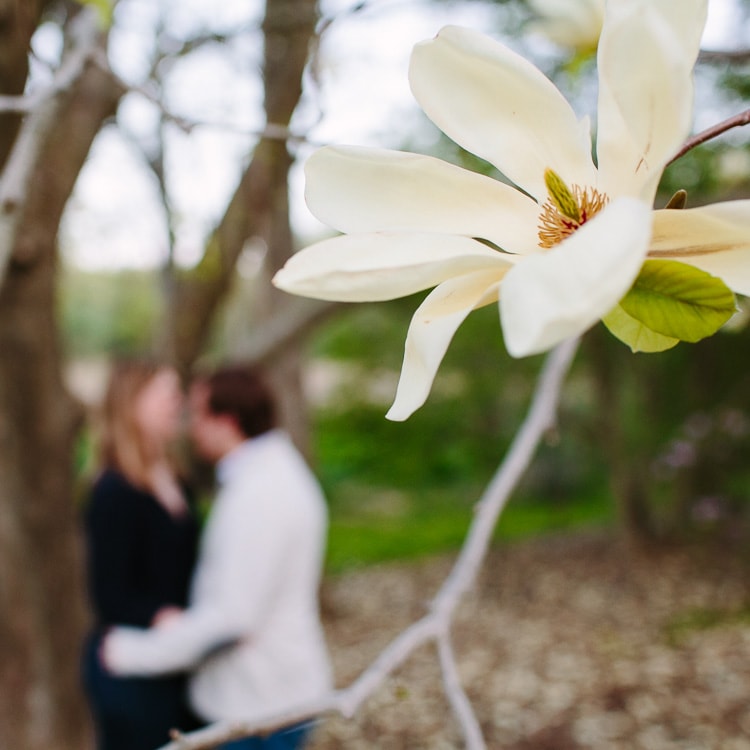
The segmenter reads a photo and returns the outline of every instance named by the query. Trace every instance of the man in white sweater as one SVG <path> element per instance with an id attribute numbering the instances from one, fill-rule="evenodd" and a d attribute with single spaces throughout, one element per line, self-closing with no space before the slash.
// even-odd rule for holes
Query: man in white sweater
<path id="1" fill-rule="evenodd" d="M 191 436 L 198 451 L 215 464 L 219 489 L 203 537 L 188 610 L 166 614 L 158 625 L 148 630 L 119 627 L 107 635 L 102 652 L 106 667 L 119 675 L 154 675 L 191 669 L 190 698 L 194 711 L 207 722 L 239 720 L 250 721 L 291 710 L 317 699 L 331 688 L 331 669 L 318 611 L 318 593 L 327 527 L 326 505 L 318 483 L 289 438 L 275 428 L 272 396 L 258 373 L 242 368 L 227 368 L 195 384 L 191 390 Z M 226 749 L 274 748 L 291 750 L 304 744 L 304 728 L 296 727 L 261 738 L 251 738 L 226 745 Z"/>

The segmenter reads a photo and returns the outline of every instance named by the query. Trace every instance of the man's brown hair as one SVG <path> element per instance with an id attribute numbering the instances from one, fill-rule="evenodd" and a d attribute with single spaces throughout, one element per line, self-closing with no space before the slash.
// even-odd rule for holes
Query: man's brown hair
<path id="1" fill-rule="evenodd" d="M 229 415 L 235 418 L 240 429 L 246 437 L 251 438 L 262 434 L 276 427 L 276 412 L 273 394 L 260 370 L 250 366 L 229 366 L 198 380 L 208 388 L 208 407 L 211 413 L 216 414 Z"/>

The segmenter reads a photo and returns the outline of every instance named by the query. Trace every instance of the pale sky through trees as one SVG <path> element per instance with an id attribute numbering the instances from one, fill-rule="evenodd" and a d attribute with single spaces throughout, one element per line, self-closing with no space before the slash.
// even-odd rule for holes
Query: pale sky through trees
<path id="1" fill-rule="evenodd" d="M 169 13 L 170 31 L 176 36 L 198 34 L 209 24 L 211 29 L 248 29 L 229 45 L 211 45 L 172 66 L 165 91 L 169 110 L 200 122 L 227 123 L 228 127 L 198 126 L 188 135 L 169 125 L 166 158 L 172 204 L 177 216 L 176 259 L 188 265 L 199 258 L 204 237 L 218 220 L 255 143 L 255 134 L 263 125 L 262 114 L 260 4 L 239 0 L 217 4 L 199 0 L 177 2 L 162 0 Z M 435 34 L 446 23 L 464 25 L 495 34 L 502 9 L 479 1 L 434 4 L 426 0 L 374 0 L 363 13 L 346 14 L 352 0 L 330 0 L 322 5 L 325 16 L 344 14 L 326 33 L 320 53 L 318 85 L 310 84 L 292 129 L 305 134 L 314 144 L 343 143 L 397 147 L 418 128 L 420 113 L 409 91 L 406 70 L 412 45 Z M 87 269 L 140 268 L 156 266 L 164 260 L 167 246 L 166 231 L 155 181 L 138 157 L 135 147 L 112 126 L 98 136 L 79 181 L 60 233 L 65 260 Z M 154 0 L 123 0 L 111 44 L 112 65 L 120 76 L 133 85 L 145 82 L 157 19 Z M 703 44 L 708 48 L 748 46 L 742 25 L 735 22 L 734 0 L 709 0 L 709 22 Z M 124 99 L 117 120 L 147 144 L 159 119 L 157 107 L 135 92 Z M 292 175 L 292 221 L 298 234 L 309 235 L 324 230 L 307 210 L 302 199 L 301 164 L 315 146 L 306 144 L 297 147 L 298 163 Z M 35 47 L 41 58 L 57 56 L 55 30 L 47 26 L 38 36 Z"/>

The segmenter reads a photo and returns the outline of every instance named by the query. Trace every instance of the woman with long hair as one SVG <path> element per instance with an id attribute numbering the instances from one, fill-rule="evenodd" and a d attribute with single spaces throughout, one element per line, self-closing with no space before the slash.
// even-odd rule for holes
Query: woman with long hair
<path id="1" fill-rule="evenodd" d="M 102 668 L 98 652 L 102 635 L 115 624 L 149 627 L 186 605 L 191 574 L 197 551 L 198 526 L 169 452 L 179 430 L 182 396 L 178 376 L 173 369 L 146 362 L 124 362 L 114 365 L 100 415 L 100 469 L 94 483 L 85 516 L 89 588 L 95 628 L 86 642 L 84 661 L 84 683 L 94 719 L 98 750 L 154 750 L 169 741 L 169 729 L 193 729 L 194 721 L 187 708 L 183 674 L 151 679 L 125 679 L 112 676 Z"/>

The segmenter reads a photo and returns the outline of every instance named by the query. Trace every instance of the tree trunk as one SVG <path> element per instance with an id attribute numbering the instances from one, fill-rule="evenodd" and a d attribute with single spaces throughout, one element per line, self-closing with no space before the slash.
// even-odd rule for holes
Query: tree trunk
<path id="1" fill-rule="evenodd" d="M 100 70 L 90 66 L 62 98 L 52 129 L 40 135 L 42 145 L 22 204 L 2 207 L 6 213 L 18 211 L 8 266 L 0 291 L 0 559 L 0 748 L 18 750 L 80 750 L 88 745 L 90 733 L 78 675 L 80 645 L 86 622 L 78 515 L 74 502 L 73 449 L 82 412 L 66 391 L 61 374 L 62 359 L 56 321 L 57 232 L 61 215 L 92 142 L 105 117 L 113 114 L 120 92 Z"/>
<path id="2" fill-rule="evenodd" d="M 237 260 L 247 240 L 256 237 L 263 238 L 269 249 L 255 305 L 255 326 L 263 327 L 292 301 L 271 286 L 270 277 L 293 252 L 293 242 L 289 219 L 288 176 L 293 160 L 284 141 L 262 138 L 222 220 L 208 243 L 203 260 L 195 269 L 182 275 L 175 288 L 174 305 L 168 312 L 166 348 L 179 370 L 186 375 L 204 347 L 217 309 L 230 288 Z M 288 126 L 302 92 L 302 78 L 317 20 L 316 0 L 268 0 L 263 27 L 265 38 L 264 80 L 266 121 L 275 126 Z M 280 401 L 282 421 L 303 450 L 307 444 L 306 410 L 300 382 L 300 364 L 299 345 L 296 340 L 268 365 Z"/>
<path id="3" fill-rule="evenodd" d="M 46 252 L 31 266 L 12 264 L 0 298 L 0 540 L 0 747 L 27 750 L 47 748 L 83 748 L 86 723 L 79 689 L 77 656 L 83 632 L 84 618 L 78 527 L 73 501 L 72 449 L 80 415 L 61 382 L 59 346 L 54 316 L 55 258 Z"/>
<path id="4" fill-rule="evenodd" d="M 265 54 L 264 76 L 266 117 L 269 123 L 290 123 L 302 91 L 302 74 L 309 56 L 310 46 L 317 18 L 315 0 L 297 0 L 293 4 L 282 0 L 268 0 L 264 22 Z M 291 302 L 287 295 L 275 289 L 271 284 L 271 278 L 295 251 L 289 212 L 289 174 L 293 161 L 286 142 L 277 141 L 272 144 L 270 202 L 267 242 L 268 250 L 262 272 L 262 284 L 269 293 L 256 304 L 256 326 L 264 326 Z M 270 374 L 277 392 L 282 422 L 300 449 L 309 455 L 309 428 L 306 399 L 302 386 L 302 352 L 298 345 L 289 347 L 270 364 Z"/>
<path id="5" fill-rule="evenodd" d="M 252 160 L 230 202 L 220 223 L 209 239 L 201 262 L 192 270 L 177 273 L 172 296 L 172 307 L 166 311 L 164 345 L 169 358 L 183 375 L 187 375 L 206 344 L 217 310 L 230 288 L 237 260 L 249 236 L 262 234 L 262 223 L 266 220 L 269 184 L 268 155 L 269 141 L 262 140 L 257 146 Z"/>

